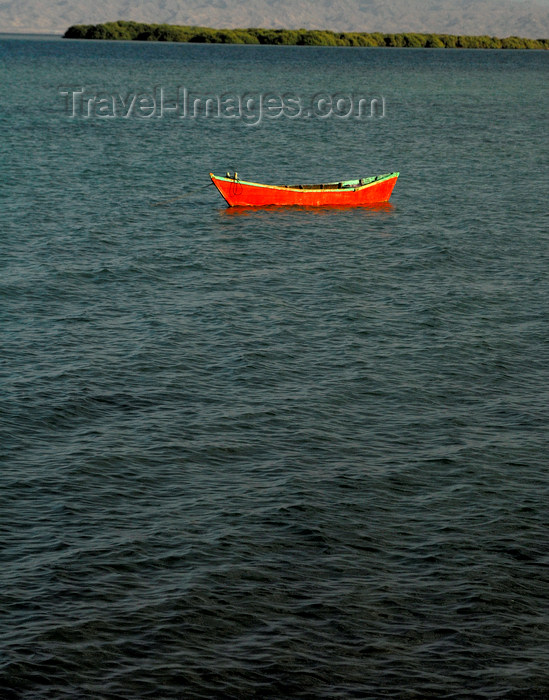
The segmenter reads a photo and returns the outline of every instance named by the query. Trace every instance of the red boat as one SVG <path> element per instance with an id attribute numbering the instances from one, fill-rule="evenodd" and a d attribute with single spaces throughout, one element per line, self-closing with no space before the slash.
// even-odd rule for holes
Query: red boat
<path id="1" fill-rule="evenodd" d="M 395 172 L 387 174 L 355 180 L 318 184 L 286 185 L 269 185 L 241 180 L 235 172 L 233 176 L 227 173 L 226 177 L 218 177 L 210 173 L 212 181 L 230 207 L 237 206 L 255 207 L 276 205 L 281 206 L 360 206 L 388 202 L 400 173 Z"/>

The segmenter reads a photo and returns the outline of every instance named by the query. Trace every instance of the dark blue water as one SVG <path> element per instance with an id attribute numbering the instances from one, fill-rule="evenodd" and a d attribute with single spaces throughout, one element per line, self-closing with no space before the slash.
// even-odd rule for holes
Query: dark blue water
<path id="1" fill-rule="evenodd" d="M 547 180 L 548 53 L 237 47 L 3 39 L 0 132 L 2 171 L 0 245 L 1 396 L 0 475 L 0 686 L 2 698 L 434 698 L 539 699 L 549 697 L 548 533 L 549 314 Z M 149 92 L 154 85 L 206 94 L 293 93 L 306 99 L 319 92 L 385 97 L 385 116 L 368 119 L 279 118 L 251 126 L 242 119 L 68 115 L 61 90 L 82 89 L 88 94 Z M 274 182 L 330 180 L 401 171 L 390 205 L 371 209 L 228 210 L 207 177 L 229 169 L 246 179 Z"/>

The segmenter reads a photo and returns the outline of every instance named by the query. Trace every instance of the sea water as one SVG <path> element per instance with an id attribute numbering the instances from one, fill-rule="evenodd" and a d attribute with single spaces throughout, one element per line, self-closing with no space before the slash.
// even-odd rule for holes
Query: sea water
<path id="1" fill-rule="evenodd" d="M 0 686 L 2 698 L 529 698 L 549 697 L 548 543 L 549 251 L 547 200 L 548 53 L 533 51 L 404 50 L 89 42 L 3 36 L 1 43 L 0 379 L 1 383 L 0 494 Z M 229 170 L 248 180 L 272 183 L 330 181 L 401 172 L 389 206 L 353 209 L 228 209 L 207 176 Z M 303 113 L 258 113 L 260 99 L 297 99 Z M 204 112 L 183 115 L 178 90 L 203 101 Z M 233 112 L 215 113 L 219 95 L 232 99 Z M 362 100 L 364 110 L 345 117 L 346 105 Z"/>

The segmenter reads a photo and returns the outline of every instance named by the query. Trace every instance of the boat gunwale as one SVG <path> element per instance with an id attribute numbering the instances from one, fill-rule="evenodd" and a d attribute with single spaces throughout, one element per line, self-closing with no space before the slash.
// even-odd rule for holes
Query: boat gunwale
<path id="1" fill-rule="evenodd" d="M 270 185 L 237 179 L 229 177 L 217 176 L 210 172 L 210 176 L 213 181 L 217 180 L 229 183 L 238 183 L 238 184 L 261 188 L 302 193 L 306 192 L 310 193 L 319 192 L 325 193 L 328 192 L 332 193 L 355 192 L 378 184 L 388 179 L 398 178 L 399 172 L 388 173 L 384 175 L 378 176 L 373 180 L 362 185 L 359 185 L 359 180 L 357 180 L 357 186 L 341 187 L 328 187 L 318 188 L 318 185 Z M 319 184 L 333 185 L 339 183 L 319 183 Z"/>

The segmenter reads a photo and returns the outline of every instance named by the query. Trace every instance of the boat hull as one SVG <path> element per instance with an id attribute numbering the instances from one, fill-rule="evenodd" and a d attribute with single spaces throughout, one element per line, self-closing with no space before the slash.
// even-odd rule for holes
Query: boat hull
<path id="1" fill-rule="evenodd" d="M 324 206 L 365 206 L 388 201 L 398 178 L 399 173 L 392 173 L 374 178 L 370 178 L 362 185 L 356 180 L 353 185 L 340 182 L 340 187 L 330 185 L 314 186 L 307 185 L 295 186 L 275 186 L 249 182 L 227 177 L 218 177 L 210 173 L 210 177 L 222 196 L 230 207 L 295 206 L 319 207 Z"/>

